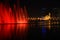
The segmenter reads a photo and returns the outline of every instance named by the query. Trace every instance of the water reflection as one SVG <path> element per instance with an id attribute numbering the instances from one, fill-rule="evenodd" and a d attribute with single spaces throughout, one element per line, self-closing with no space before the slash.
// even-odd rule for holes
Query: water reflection
<path id="1" fill-rule="evenodd" d="M 20 40 L 26 40 L 27 36 L 28 28 L 28 24 L 26 23 L 21 23 L 16 25 L 18 26 L 15 28 L 17 28 L 16 33 L 17 36 L 19 36 L 19 38 L 16 39 L 19 39 L 20 38 Z"/>
<path id="2" fill-rule="evenodd" d="M 0 40 L 33 40 L 37 39 L 38 40 L 42 39 L 46 38 L 44 39 L 50 38 L 48 39 L 55 37 L 55 38 L 60 35 L 57 34 L 60 34 L 59 31 L 60 33 L 60 29 L 59 24 L 52 24 L 52 20 L 51 22 L 51 26 L 50 24 L 51 28 L 49 30 L 48 26 L 49 26 L 47 21 L 39 21 L 43 23 L 38 23 L 38 21 L 35 21 L 35 23 L 31 23 L 27 24 L 29 23 L 25 23 L 11 24 L 0 24 Z"/>
<path id="3" fill-rule="evenodd" d="M 0 27 L 0 40 L 6 40 L 10 39 L 8 40 L 13 39 L 13 40 L 15 39 L 18 40 L 16 39 L 24 40 L 22 39 L 26 38 L 27 28 L 28 30 L 27 26 L 29 25 L 25 24 L 1 24 Z"/>
<path id="4" fill-rule="evenodd" d="M 8 39 L 6 38 L 10 39 L 12 35 L 12 34 L 14 31 L 14 26 L 16 25 L 12 24 L 1 24 L 0 27 L 0 39 Z"/>

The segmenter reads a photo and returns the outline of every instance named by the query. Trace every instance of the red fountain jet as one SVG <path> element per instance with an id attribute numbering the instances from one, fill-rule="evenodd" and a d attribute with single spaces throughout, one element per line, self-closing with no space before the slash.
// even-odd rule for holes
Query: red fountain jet
<path id="1" fill-rule="evenodd" d="M 26 9 L 26 7 L 24 7 L 24 9 L 20 7 L 19 7 L 17 11 L 15 7 L 17 6 L 14 6 L 14 12 L 10 6 L 8 6 L 8 9 L 4 4 L 0 3 L 0 24 L 4 24 L 4 26 L 0 25 L 0 36 L 1 34 L 0 38 L 1 40 L 4 36 L 4 38 L 11 37 L 11 32 L 14 32 L 14 28 L 18 29 L 15 31 L 17 32 L 19 28 L 20 30 L 19 29 L 21 37 L 23 35 L 26 30 L 27 32 L 27 24 L 22 24 L 24 23 L 28 23 L 28 15 Z M 14 24 L 17 23 L 17 26 L 15 28 Z M 14 14 L 15 14 L 15 15 L 14 16 Z M 5 24 L 6 24 L 6 25 L 5 26 Z M 18 24 L 19 24 L 19 25 L 18 26 Z M 23 25 L 24 25 L 24 26 L 23 27 Z"/>

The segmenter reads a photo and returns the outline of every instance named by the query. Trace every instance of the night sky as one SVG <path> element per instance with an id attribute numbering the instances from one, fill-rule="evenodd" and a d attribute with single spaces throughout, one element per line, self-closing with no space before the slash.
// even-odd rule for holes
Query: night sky
<path id="1" fill-rule="evenodd" d="M 50 12 L 55 15 L 55 14 L 59 12 L 57 11 L 56 13 L 56 9 L 57 10 L 60 10 L 58 7 L 59 7 L 59 1 L 47 0 L 20 0 L 18 1 L 20 6 L 23 8 L 25 6 L 26 6 L 28 13 L 29 17 L 39 17 L 43 16 L 48 15 L 49 11 Z M 17 6 L 17 0 L 1 0 L 0 2 L 3 2 L 4 4 L 7 3 L 8 5 L 8 2 L 13 9 L 13 5 L 16 4 Z M 57 8 L 58 8 L 59 9 L 57 9 Z M 59 14 L 59 16 L 60 16 L 60 15 Z"/>
<path id="2" fill-rule="evenodd" d="M 24 0 L 24 2 L 23 1 L 21 2 L 21 6 L 23 4 L 27 6 L 27 11 L 28 11 L 29 17 L 41 17 L 42 16 L 48 15 L 49 12 L 51 12 L 53 15 L 58 16 L 59 15 L 60 16 L 60 14 L 59 14 L 60 12 L 59 11 L 60 11 L 60 9 L 58 8 L 59 7 L 59 1 L 53 1 L 53 0 Z M 58 11 L 59 10 L 59 11 Z"/>

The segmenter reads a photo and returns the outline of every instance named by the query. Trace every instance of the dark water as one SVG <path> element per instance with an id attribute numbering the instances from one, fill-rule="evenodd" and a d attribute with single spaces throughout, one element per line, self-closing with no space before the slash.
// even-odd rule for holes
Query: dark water
<path id="1" fill-rule="evenodd" d="M 50 25 L 52 27 L 49 29 L 48 26 L 43 24 L 43 25 L 40 25 L 37 21 L 36 23 L 29 23 L 29 24 L 27 23 L 26 24 L 0 24 L 0 40 L 47 40 L 48 39 L 48 40 L 50 39 L 50 40 L 59 39 L 60 38 L 60 23 L 59 24 L 52 24 Z M 7 31 L 9 27 L 10 28 L 9 31 Z M 4 28 L 7 28 L 7 29 L 4 29 Z M 7 34 L 8 36 L 6 36 Z M 6 30 L 4 31 L 4 30 Z M 7 33 L 8 33 L 8 34 Z"/>

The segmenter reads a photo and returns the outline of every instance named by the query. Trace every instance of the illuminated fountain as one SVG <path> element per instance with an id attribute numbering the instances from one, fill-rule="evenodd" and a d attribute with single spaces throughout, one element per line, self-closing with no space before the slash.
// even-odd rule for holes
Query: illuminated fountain
<path id="1" fill-rule="evenodd" d="M 14 28 L 16 28 L 16 36 L 18 33 L 17 33 L 19 28 L 20 33 L 21 36 L 20 37 L 22 36 L 22 35 L 24 36 L 26 33 L 25 31 L 27 31 L 27 24 L 24 24 L 24 23 L 28 23 L 28 20 L 27 17 L 28 17 L 27 11 L 26 11 L 26 7 L 24 6 L 24 9 L 20 7 L 17 8 L 19 10 L 16 10 L 16 5 L 14 5 L 14 11 L 12 10 L 10 6 L 8 6 L 8 8 L 6 8 L 6 6 L 3 3 L 0 3 L 0 24 L 2 24 L 2 25 L 0 25 L 0 35 L 2 35 L 0 37 L 2 36 L 2 38 L 0 38 L 1 40 L 4 36 L 6 38 L 13 36 L 11 35 L 12 30 L 14 32 Z M 2 27 L 2 25 L 7 25 Z M 16 24 L 16 27 L 15 26 L 12 26 Z M 2 29 L 3 29 L 3 32 Z M 14 14 L 16 14 L 14 15 Z M 18 25 L 18 24 L 20 24 Z M 24 32 L 25 32 L 25 33 Z M 24 34 L 24 35 L 23 35 Z"/>

